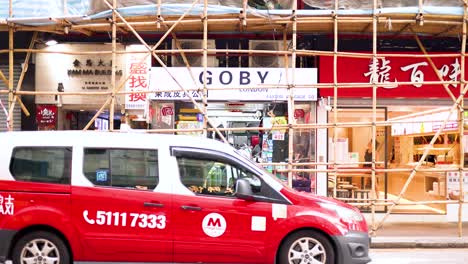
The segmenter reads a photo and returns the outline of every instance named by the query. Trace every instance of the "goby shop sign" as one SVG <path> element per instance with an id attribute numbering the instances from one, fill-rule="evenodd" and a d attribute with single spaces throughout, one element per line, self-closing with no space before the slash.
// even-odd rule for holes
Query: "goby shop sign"
<path id="1" fill-rule="evenodd" d="M 61 52 L 65 52 L 110 51 L 111 49 L 109 45 L 97 44 L 61 44 L 45 48 L 46 51 L 57 52 L 57 53 L 38 53 L 36 57 L 36 91 L 71 92 L 81 92 L 92 91 L 107 92 L 111 91 L 112 61 L 112 54 L 72 55 L 58 53 Z M 88 96 L 84 95 L 62 96 L 57 97 L 53 95 L 38 95 L 36 98 L 36 104 L 90 105 L 103 104 L 108 96 Z M 115 70 L 117 85 L 123 76 L 123 56 L 117 54 L 116 66 Z M 124 46 L 118 45 L 117 50 L 122 51 Z"/>
<path id="2" fill-rule="evenodd" d="M 448 94 L 445 90 L 444 86 L 440 84 L 422 84 L 423 82 L 432 81 L 440 81 L 436 73 L 430 65 L 427 59 L 423 57 L 378 57 L 375 61 L 375 65 L 372 58 L 359 58 L 339 57 L 337 61 L 337 70 L 339 74 L 337 76 L 338 83 L 369 83 L 378 82 L 377 96 L 387 98 L 405 97 L 408 98 L 449 98 Z M 461 59 L 458 57 L 433 57 L 432 60 L 444 81 L 459 81 L 461 74 Z M 333 57 L 323 55 L 320 59 L 320 69 L 319 78 L 321 83 L 333 83 Z M 372 97 L 372 88 L 347 88 L 339 90 L 339 97 Z M 452 84 L 448 87 L 455 96 L 459 95 L 459 84 Z M 322 96 L 333 96 L 333 89 L 327 88 L 320 91 Z M 397 82 L 412 82 L 415 84 L 407 85 L 397 85 Z M 409 55 L 417 53 L 406 53 Z"/>
<path id="3" fill-rule="evenodd" d="M 225 88 L 233 88 L 240 87 L 240 89 L 212 90 L 208 90 L 208 100 L 215 101 L 225 101 L 229 100 L 242 101 L 272 101 L 270 100 L 284 101 L 288 99 L 289 91 L 285 88 L 275 88 L 278 84 L 287 85 L 286 74 L 286 69 L 282 68 L 207 68 L 207 87 Z M 180 88 L 171 76 L 175 76 L 180 85 L 187 89 L 198 89 L 202 90 L 203 84 L 203 67 L 191 68 L 197 83 L 192 80 L 189 70 L 185 67 L 168 68 L 169 72 L 162 68 L 151 68 L 151 90 L 156 92 L 151 95 L 150 99 L 157 100 L 188 100 L 190 95 L 196 99 L 201 100 L 202 94 L 197 91 L 191 91 L 187 94 Z M 295 75 L 295 85 L 308 85 L 317 83 L 317 70 L 314 68 L 297 68 Z M 298 88 L 294 90 L 294 98 L 298 101 L 317 101 L 317 88 Z M 292 69 L 289 69 L 289 75 L 290 81 L 292 76 Z"/>

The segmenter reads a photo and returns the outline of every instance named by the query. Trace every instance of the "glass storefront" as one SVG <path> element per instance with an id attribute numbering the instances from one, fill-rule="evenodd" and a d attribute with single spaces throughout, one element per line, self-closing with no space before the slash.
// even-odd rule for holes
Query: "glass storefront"
<path id="1" fill-rule="evenodd" d="M 215 127 L 220 129 L 223 135 L 231 145 L 241 151 L 248 157 L 264 166 L 269 171 L 287 183 L 288 179 L 287 167 L 289 155 L 289 129 L 274 129 L 279 125 L 288 125 L 288 108 L 286 102 L 209 102 L 207 108 L 208 116 Z M 180 134 L 202 136 L 203 117 L 192 103 L 183 101 L 152 101 L 151 106 L 151 129 L 163 129 L 174 128 L 187 130 L 176 132 Z M 292 177 L 292 186 L 299 191 L 316 193 L 316 173 L 307 171 L 316 167 L 310 164 L 315 162 L 316 144 L 315 129 L 307 128 L 294 129 L 293 144 L 293 160 L 295 171 Z M 294 116 L 296 124 L 304 124 L 315 123 L 316 117 L 315 101 L 310 102 L 295 102 Z M 208 132 L 207 137 L 220 140 L 220 137 L 214 132 Z"/>
<path id="2" fill-rule="evenodd" d="M 400 202 L 416 203 L 423 201 L 434 201 L 452 199 L 447 191 L 447 176 L 454 173 L 449 171 L 456 168 L 460 161 L 460 140 L 456 112 L 449 117 L 449 107 L 419 106 L 390 106 L 378 107 L 376 113 L 376 121 L 389 121 L 388 126 L 376 126 L 376 148 L 375 160 L 377 169 L 388 169 L 384 172 L 376 172 L 376 199 L 382 199 L 396 200 L 402 191 L 409 177 L 413 178 L 402 195 Z M 336 176 L 336 182 L 329 182 L 329 196 L 336 195 L 337 198 L 348 199 L 370 198 L 371 186 L 372 140 L 373 136 L 371 123 L 373 114 L 372 108 L 354 107 L 338 107 L 338 122 L 350 123 L 348 127 L 339 127 L 336 131 L 332 128 L 328 129 L 329 145 L 329 161 L 345 164 L 337 167 L 357 169 L 353 172 L 339 172 Z M 416 205 L 399 205 L 394 208 L 393 213 L 428 214 L 446 214 L 446 204 L 418 204 Z M 430 142 L 447 117 L 448 121 L 440 135 L 434 140 L 434 145 L 430 148 Z M 428 152 L 417 172 L 413 173 L 413 169 L 422 158 L 426 148 Z M 336 154 L 331 149 L 332 139 L 336 134 Z M 369 122 L 369 126 L 353 126 L 353 123 Z M 333 112 L 329 112 L 328 117 L 329 123 L 333 123 L 334 117 Z M 385 211 L 385 206 L 377 206 L 376 211 Z M 329 174 L 329 179 L 334 179 L 333 172 Z M 370 208 L 362 206 L 363 211 Z"/>

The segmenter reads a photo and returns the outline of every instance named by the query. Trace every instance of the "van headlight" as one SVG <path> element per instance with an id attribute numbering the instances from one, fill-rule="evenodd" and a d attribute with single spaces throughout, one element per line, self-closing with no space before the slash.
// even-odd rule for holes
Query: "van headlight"
<path id="1" fill-rule="evenodd" d="M 358 212 L 354 210 L 340 206 L 336 204 L 330 203 L 319 203 L 319 205 L 323 208 L 325 208 L 332 211 L 335 211 L 337 215 L 341 218 L 342 221 L 349 222 L 360 222 L 364 220 L 363 216 Z"/>

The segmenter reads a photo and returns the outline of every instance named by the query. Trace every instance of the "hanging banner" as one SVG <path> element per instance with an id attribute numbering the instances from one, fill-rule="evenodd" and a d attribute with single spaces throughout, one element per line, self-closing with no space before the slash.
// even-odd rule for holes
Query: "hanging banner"
<path id="1" fill-rule="evenodd" d="M 147 56 L 147 53 L 127 53 L 126 58 L 126 71 L 130 77 L 128 79 L 125 85 L 126 91 L 147 91 L 149 88 L 149 75 L 151 67 L 151 56 Z M 147 106 L 146 99 L 148 94 L 144 93 L 135 93 L 131 94 L 126 94 L 125 99 L 125 109 L 140 109 L 144 110 Z M 147 51 L 146 47 L 142 45 L 131 45 L 126 47 L 126 51 Z"/>
<path id="2" fill-rule="evenodd" d="M 208 90 L 208 100 L 217 101 L 287 101 L 289 94 L 288 88 L 276 88 L 279 84 L 283 85 L 287 84 L 286 71 L 284 68 L 207 68 L 207 87 L 225 88 L 247 87 L 243 89 Z M 150 89 L 156 91 L 150 98 L 154 100 L 189 100 L 189 95 L 182 90 L 172 77 L 176 78 L 180 85 L 187 89 L 200 89 L 200 91 L 189 91 L 189 94 L 197 100 L 201 100 L 203 84 L 203 75 L 204 71 L 202 67 L 191 68 L 196 80 L 196 84 L 192 79 L 189 70 L 185 67 L 176 67 L 168 68 L 169 72 L 162 68 L 158 67 L 151 70 L 151 76 Z M 317 83 L 317 69 L 313 68 L 297 68 L 295 75 L 295 85 L 309 85 Z M 317 88 L 298 88 L 294 90 L 294 99 L 298 101 L 317 101 Z M 291 82 L 292 74 L 292 69 L 289 69 L 289 79 Z M 169 91 L 171 90 L 181 90 L 179 91 Z"/>
<path id="3" fill-rule="evenodd" d="M 57 116 L 58 110 L 56 105 L 37 105 L 36 108 L 36 121 L 38 129 L 39 130 L 55 130 L 57 121 Z"/>
<path id="4" fill-rule="evenodd" d="M 339 57 L 337 60 L 337 79 L 338 83 L 368 83 L 379 82 L 377 93 L 377 97 L 390 98 L 450 98 L 442 84 L 432 85 L 421 83 L 429 81 L 440 81 L 436 73 L 430 65 L 427 59 L 422 57 L 378 57 L 376 60 L 376 70 L 374 74 L 374 66 L 372 58 L 361 58 Z M 461 73 L 461 61 L 460 57 L 433 57 L 432 59 L 444 81 L 459 81 Z M 333 56 L 320 56 L 320 66 L 319 79 L 321 83 L 334 83 L 333 74 Z M 339 89 L 338 94 L 339 97 L 372 97 L 372 88 L 366 87 L 360 88 L 351 88 Z M 332 88 L 324 88 L 320 90 L 320 96 L 333 96 L 334 93 Z M 450 84 L 448 87 L 455 96 L 458 96 L 460 89 L 458 84 Z M 411 85 L 397 85 L 396 82 L 415 82 Z M 422 54 L 420 53 L 404 53 L 407 54 Z"/>

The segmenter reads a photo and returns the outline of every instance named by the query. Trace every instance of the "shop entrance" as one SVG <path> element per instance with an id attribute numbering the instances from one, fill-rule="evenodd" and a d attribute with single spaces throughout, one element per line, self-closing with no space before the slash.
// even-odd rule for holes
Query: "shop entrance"
<path id="1" fill-rule="evenodd" d="M 372 159 L 372 140 L 373 134 L 371 125 L 373 113 L 372 108 L 350 107 L 340 107 L 338 110 L 338 123 L 349 123 L 349 127 L 340 127 L 336 128 L 336 138 L 335 140 L 336 148 L 333 148 L 333 138 L 335 134 L 334 128 L 328 129 L 328 159 L 330 163 L 335 161 L 339 164 L 337 168 L 342 171 L 335 173 L 331 171 L 328 175 L 328 195 L 343 199 L 350 202 L 363 202 L 358 199 L 371 199 Z M 376 127 L 376 152 L 375 156 L 376 168 L 386 168 L 388 158 L 387 155 L 387 130 L 384 125 Z M 387 173 L 376 173 L 376 200 L 387 199 Z M 387 118 L 387 107 L 377 108 L 376 115 L 376 121 L 385 121 Z M 328 114 L 328 123 L 333 123 L 334 114 L 331 110 Z M 385 212 L 385 206 L 376 206 L 376 211 Z M 364 211 L 370 210 L 370 206 L 357 206 Z M 352 123 L 369 123 L 368 127 L 367 125 L 353 126 Z M 329 169 L 333 169 L 332 165 Z"/>
<path id="2" fill-rule="evenodd" d="M 376 172 L 376 193 L 377 203 L 383 199 L 396 200 L 400 194 L 412 172 L 412 168 L 419 162 L 426 148 L 430 148 L 428 155 L 421 163 L 420 170 L 416 172 L 406 190 L 402 195 L 400 201 L 404 205 L 398 205 L 393 209 L 393 213 L 426 214 L 443 214 L 447 212 L 446 205 L 440 204 L 417 204 L 422 201 L 451 199 L 447 191 L 447 173 L 440 170 L 446 168 L 453 168 L 459 161 L 459 147 L 458 128 L 456 124 L 456 115 L 450 118 L 443 132 L 436 140 L 433 147 L 429 147 L 429 143 L 448 114 L 448 107 L 435 108 L 430 106 L 390 106 L 378 107 L 376 113 L 376 121 L 391 121 L 390 126 L 376 126 L 376 169 L 386 169 L 386 172 Z M 329 162 L 337 161 L 339 169 L 349 169 L 354 172 L 329 172 L 328 179 L 328 194 L 349 202 L 358 202 L 362 198 L 369 199 L 371 191 L 371 179 L 372 145 L 372 108 L 354 107 L 338 107 L 338 122 L 350 124 L 340 126 L 336 131 L 336 148 L 332 147 L 335 132 L 333 128 L 328 129 L 329 147 Z M 333 123 L 334 114 L 331 110 L 328 114 L 328 122 Z M 385 212 L 386 206 L 376 206 L 376 211 Z M 369 206 L 359 206 L 362 211 L 370 210 Z M 370 126 L 360 125 L 367 122 Z M 333 149 L 337 149 L 337 154 L 333 153 Z M 353 124 L 362 123 L 358 126 Z"/>
<path id="3" fill-rule="evenodd" d="M 290 139 L 287 128 L 275 129 L 278 125 L 288 125 L 288 108 L 286 102 L 209 102 L 207 108 L 208 115 L 214 126 L 220 129 L 223 135 L 231 145 L 240 151 L 247 157 L 260 164 L 267 170 L 286 183 L 288 179 L 287 167 L 289 156 L 289 143 Z M 177 134 L 197 136 L 203 136 L 202 130 L 203 126 L 203 117 L 192 103 L 184 101 L 153 101 L 151 108 L 154 114 L 152 118 L 152 128 L 177 129 L 186 131 L 178 131 Z M 293 173 L 292 185 L 295 190 L 316 193 L 316 173 L 305 170 L 310 169 L 315 169 L 315 165 L 311 165 L 315 160 L 316 147 L 315 129 L 307 128 L 294 129 L 293 142 L 293 158 L 294 168 L 301 170 Z M 297 124 L 315 123 L 316 115 L 316 105 L 315 101 L 295 103 L 294 117 Z M 219 136 L 214 132 L 208 132 L 207 137 L 220 140 Z"/>

